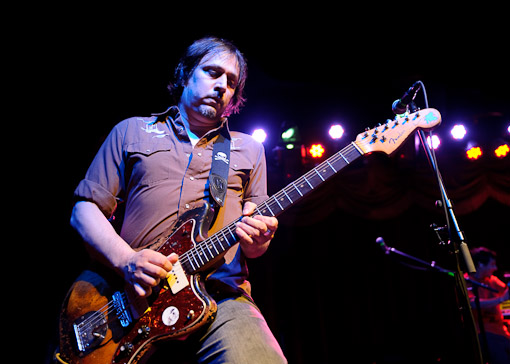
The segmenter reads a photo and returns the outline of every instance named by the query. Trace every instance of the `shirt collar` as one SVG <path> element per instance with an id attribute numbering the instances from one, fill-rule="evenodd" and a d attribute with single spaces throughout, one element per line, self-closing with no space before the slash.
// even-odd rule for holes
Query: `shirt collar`
<path id="1" fill-rule="evenodd" d="M 177 131 L 180 136 L 186 135 L 186 131 L 183 123 L 180 116 L 180 112 L 178 106 L 171 106 L 165 111 L 161 113 L 154 113 L 150 115 L 156 118 L 155 122 L 161 121 L 164 122 L 168 120 L 172 123 L 174 127 Z M 223 117 L 219 126 L 211 130 L 203 136 L 205 137 L 214 136 L 223 130 L 230 136 L 230 130 L 228 124 L 228 118 Z"/>

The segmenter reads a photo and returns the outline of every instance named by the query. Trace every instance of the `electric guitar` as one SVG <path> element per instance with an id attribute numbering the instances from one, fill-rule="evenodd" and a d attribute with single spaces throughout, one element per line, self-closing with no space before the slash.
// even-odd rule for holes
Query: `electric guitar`
<path id="1" fill-rule="evenodd" d="M 211 236 L 197 242 L 197 237 L 202 237 L 209 227 L 211 215 L 208 204 L 181 217 L 170 235 L 161 238 L 150 247 L 167 256 L 174 252 L 179 255 L 179 261 L 174 265 L 173 269 L 148 298 L 141 298 L 126 288 L 121 278 L 103 268 L 95 268 L 84 271 L 73 284 L 64 301 L 59 322 L 60 340 L 60 351 L 55 358 L 62 363 L 101 364 L 137 364 L 141 358 L 149 358 L 153 344 L 159 341 L 174 339 L 184 339 L 192 332 L 214 319 L 217 308 L 215 301 L 206 292 L 202 278 L 204 271 L 220 258 L 239 240 L 235 233 L 237 219 Z M 400 116 L 382 125 L 359 134 L 355 140 L 338 152 L 257 206 L 254 213 L 266 216 L 277 216 L 362 155 L 373 152 L 393 153 L 417 128 L 428 129 L 441 123 L 441 114 L 436 109 L 424 109 L 412 114 Z"/>

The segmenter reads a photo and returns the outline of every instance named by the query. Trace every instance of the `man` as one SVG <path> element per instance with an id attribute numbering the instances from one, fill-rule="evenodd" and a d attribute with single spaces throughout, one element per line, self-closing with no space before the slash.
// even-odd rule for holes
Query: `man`
<path id="1" fill-rule="evenodd" d="M 82 237 L 94 258 L 122 276 L 140 296 L 148 296 L 156 285 L 167 276 L 179 259 L 175 253 L 167 257 L 151 249 L 140 249 L 153 243 L 170 229 L 181 215 L 200 205 L 211 196 L 209 182 L 214 146 L 220 135 L 225 135 L 230 141 L 230 155 L 216 153 L 214 157 L 228 164 L 228 185 L 223 207 L 218 210 L 210 232 L 215 232 L 244 214 L 235 231 L 240 242 L 228 250 L 219 266 L 207 275 L 206 285 L 209 293 L 218 301 L 218 315 L 209 327 L 189 339 L 196 342 L 185 347 L 190 350 L 188 360 L 203 362 L 281 363 L 286 361 L 281 350 L 251 298 L 250 284 L 247 279 L 246 258 L 256 258 L 267 250 L 278 224 L 277 218 L 257 215 L 249 218 L 256 205 L 267 198 L 265 157 L 262 145 L 247 135 L 229 130 L 226 116 L 238 111 L 244 101 L 242 94 L 246 77 L 246 63 L 243 56 L 231 42 L 209 37 L 194 42 L 186 51 L 175 71 L 175 81 L 168 87 L 177 104 L 162 114 L 127 119 L 115 126 L 95 157 L 85 177 L 75 191 L 77 202 L 72 212 L 71 223 Z M 109 222 L 119 201 L 125 208 L 122 225 L 118 234 Z M 175 357 L 167 358 L 166 362 L 175 362 Z"/>
<path id="2" fill-rule="evenodd" d="M 477 323 L 479 332 L 482 333 L 481 329 L 483 328 L 483 333 L 480 338 L 482 348 L 487 347 L 484 351 L 484 356 L 488 356 L 489 363 L 493 364 L 504 363 L 510 363 L 510 332 L 504 321 L 500 306 L 501 303 L 509 299 L 509 288 L 498 278 L 493 274 L 498 268 L 496 264 L 496 253 L 484 247 L 472 249 L 471 253 L 477 272 L 468 276 L 475 281 L 482 283 L 495 290 L 496 292 L 483 288 L 478 288 L 472 287 L 469 292 L 470 300 L 475 318 Z"/>

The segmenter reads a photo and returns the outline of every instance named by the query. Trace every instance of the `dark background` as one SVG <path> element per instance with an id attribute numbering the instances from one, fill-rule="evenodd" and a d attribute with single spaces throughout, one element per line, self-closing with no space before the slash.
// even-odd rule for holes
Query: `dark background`
<path id="1" fill-rule="evenodd" d="M 418 79 L 425 83 L 430 106 L 440 110 L 444 123 L 436 132 L 445 134 L 459 119 L 473 124 L 486 141 L 496 137 L 509 123 L 507 31 L 492 10 L 489 18 L 484 14 L 409 13 L 370 20 L 364 17 L 354 22 L 354 10 L 302 8 L 299 18 L 292 11 L 269 17 L 267 12 L 258 12 L 248 19 L 252 6 L 232 15 L 197 18 L 195 14 L 198 8 L 185 12 L 175 9 L 155 17 L 124 17 L 114 14 L 103 15 L 99 8 L 84 15 L 77 11 L 39 21 L 26 41 L 17 43 L 22 55 L 14 73 L 25 108 L 20 116 L 33 144 L 22 144 L 30 156 L 23 162 L 28 188 L 22 203 L 23 216 L 30 216 L 30 227 L 31 255 L 37 263 L 37 279 L 31 275 L 31 295 L 37 297 L 37 330 L 23 324 L 23 336 L 38 338 L 31 343 L 37 361 L 49 358 L 56 342 L 58 313 L 66 291 L 87 262 L 84 249 L 69 225 L 73 191 L 107 134 L 115 124 L 127 117 L 162 111 L 169 105 L 166 87 L 179 56 L 194 39 L 210 34 L 233 40 L 248 58 L 247 106 L 231 119 L 231 128 L 251 133 L 257 125 L 270 131 L 266 146 L 269 174 L 269 189 L 272 194 L 287 183 L 273 152 L 283 121 L 298 124 L 304 143 L 326 140 L 327 126 L 333 121 L 342 121 L 347 128 L 341 147 L 355 138 L 358 133 L 392 117 L 390 104 Z M 344 204 L 338 209 L 335 202 L 350 192 L 342 188 L 342 172 L 321 190 L 319 199 L 305 200 L 281 217 L 279 230 L 266 255 L 250 262 L 254 297 L 291 363 L 340 363 L 346 357 L 350 363 L 430 363 L 439 361 L 452 364 L 470 350 L 464 340 L 452 280 L 440 274 L 412 269 L 383 254 L 373 241 L 383 235 L 388 245 L 453 269 L 453 261 L 449 247 L 440 247 L 430 223 L 444 224 L 443 210 L 434 208 L 434 201 L 441 197 L 433 184 L 427 187 L 428 197 L 395 215 L 368 217 Z M 471 247 L 485 245 L 499 252 L 499 275 L 509 270 L 510 242 L 506 231 L 510 215 L 509 204 L 489 197 L 479 206 L 464 209 L 457 217 Z M 345 179 L 369 169 L 389 164 L 412 175 L 414 167 L 425 172 L 429 164 L 411 137 L 402 150 L 410 164 L 395 162 L 397 157 L 370 156 L 346 168 Z M 437 151 L 442 174 L 448 175 L 452 165 L 469 164 L 446 147 Z M 496 112 L 503 115 L 484 125 L 486 115 Z M 503 182 L 508 184 L 508 171 L 498 167 Z M 207 14 L 221 14 L 221 10 L 211 4 Z M 416 100 L 423 106 L 422 93 Z M 29 302 L 33 314 L 33 298 Z"/>

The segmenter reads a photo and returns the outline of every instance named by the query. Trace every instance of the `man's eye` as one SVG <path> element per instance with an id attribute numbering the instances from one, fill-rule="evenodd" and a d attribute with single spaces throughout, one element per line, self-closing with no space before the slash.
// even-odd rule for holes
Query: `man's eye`
<path id="1" fill-rule="evenodd" d="M 231 88 L 236 88 L 237 86 L 237 80 L 233 79 L 228 79 L 228 86 Z"/>
<path id="2" fill-rule="evenodd" d="M 219 72 L 216 70 L 212 68 L 208 68 L 210 69 L 206 69 L 206 71 L 210 76 L 215 78 L 220 76 L 220 72 Z"/>

